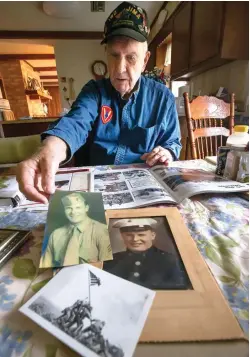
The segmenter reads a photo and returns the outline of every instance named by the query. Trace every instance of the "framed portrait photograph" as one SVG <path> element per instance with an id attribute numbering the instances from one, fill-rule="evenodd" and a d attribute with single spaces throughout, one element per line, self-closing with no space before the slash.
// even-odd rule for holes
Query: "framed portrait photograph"
<path id="1" fill-rule="evenodd" d="M 140 342 L 208 341 L 213 340 L 245 339 L 244 334 L 203 258 L 189 232 L 177 208 L 151 208 L 120 210 L 107 210 L 106 214 L 113 256 L 113 260 L 104 262 L 103 269 L 108 272 L 139 285 L 156 291 L 156 295 L 146 323 L 140 338 Z"/>

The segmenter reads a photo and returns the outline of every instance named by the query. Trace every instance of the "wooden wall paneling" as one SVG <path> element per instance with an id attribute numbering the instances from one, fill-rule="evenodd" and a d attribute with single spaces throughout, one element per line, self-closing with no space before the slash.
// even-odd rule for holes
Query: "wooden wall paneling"
<path id="1" fill-rule="evenodd" d="M 102 40 L 103 38 L 103 32 L 93 31 L 27 31 L 5 30 L 1 30 L 0 33 L 0 38 L 3 39 L 74 39 L 97 40 Z"/>
<path id="2" fill-rule="evenodd" d="M 220 1 L 210 1 L 206 2 L 200 1 L 193 1 L 192 27 L 191 44 L 190 61 L 190 65 L 193 66 L 215 56 L 217 56 L 220 52 L 221 38 L 222 34 L 223 12 L 225 8 L 224 2 Z"/>
<path id="3" fill-rule="evenodd" d="M 249 1 L 226 1 L 225 15 L 224 34 L 224 39 L 221 50 L 221 57 L 229 59 L 237 59 L 248 60 L 249 56 Z M 234 30 L 237 28 L 237 31 Z"/>
<path id="4" fill-rule="evenodd" d="M 61 101 L 60 95 L 59 86 L 48 86 L 43 88 L 49 91 L 50 95 L 52 96 L 52 100 L 49 100 L 46 104 L 48 107 L 48 116 L 59 116 L 62 110 Z"/>
<path id="5" fill-rule="evenodd" d="M 189 66 L 189 58 L 190 40 L 191 26 L 191 22 L 192 2 L 188 1 L 188 2 L 183 3 L 183 6 L 179 8 L 173 20 L 172 45 L 171 68 L 171 74 L 179 73 L 183 71 L 187 71 Z"/>

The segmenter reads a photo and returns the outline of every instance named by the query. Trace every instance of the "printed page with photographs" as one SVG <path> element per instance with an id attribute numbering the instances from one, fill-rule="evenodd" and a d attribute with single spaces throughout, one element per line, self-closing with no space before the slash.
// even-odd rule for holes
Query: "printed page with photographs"
<path id="1" fill-rule="evenodd" d="M 248 191 L 249 187 L 248 184 L 236 182 L 214 174 L 205 170 L 191 169 L 180 167 L 168 167 L 161 165 L 147 169 L 122 169 L 103 171 L 95 171 L 91 173 L 91 191 L 96 192 L 102 192 L 105 209 L 117 209 L 141 207 L 160 203 L 169 204 L 177 204 L 181 202 L 185 199 L 197 194 L 206 193 L 210 193 L 241 192 Z"/>
<path id="2" fill-rule="evenodd" d="M 0 176 L 0 208 L 10 207 L 11 209 L 16 207 L 19 208 L 24 208 L 32 210 L 38 210 L 40 211 L 48 209 L 48 205 L 44 204 L 40 204 L 29 200 L 20 192 L 16 178 L 14 175 L 10 176 Z M 59 170 L 55 177 L 55 186 L 57 190 L 69 191 L 74 190 L 78 190 L 85 191 L 89 189 L 88 184 L 88 174 L 87 169 L 78 169 L 80 168 L 71 170 L 59 169 Z M 37 185 L 41 187 L 41 182 Z"/>
<path id="3" fill-rule="evenodd" d="M 132 357 L 142 331 L 155 296 L 155 292 L 120 278 L 88 264 L 84 264 L 63 269 L 37 293 L 21 307 L 20 311 L 82 356 L 89 357 Z"/>

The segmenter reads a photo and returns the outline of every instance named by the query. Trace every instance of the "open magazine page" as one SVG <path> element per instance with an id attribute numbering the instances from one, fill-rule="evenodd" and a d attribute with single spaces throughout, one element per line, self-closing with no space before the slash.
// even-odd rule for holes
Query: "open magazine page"
<path id="1" fill-rule="evenodd" d="M 64 173 L 60 174 L 56 174 L 55 179 L 55 184 L 56 190 L 60 190 L 69 191 L 70 189 L 72 178 L 73 173 Z M 48 208 L 48 204 L 40 204 L 36 202 L 28 200 L 29 199 L 24 198 L 18 207 L 21 208 L 25 208 L 33 210 L 40 210 L 38 211 L 47 210 Z"/>
<path id="2" fill-rule="evenodd" d="M 96 171 L 91 173 L 91 192 L 101 192 L 103 197 L 104 205 L 105 209 L 118 209 L 140 207 L 157 203 L 169 203 L 173 204 L 177 203 L 173 199 L 162 187 L 157 180 L 153 177 L 148 169 L 119 169 L 121 170 L 103 171 Z"/>
<path id="3" fill-rule="evenodd" d="M 249 188 L 248 184 L 246 184 L 230 180 L 220 176 L 215 175 L 214 173 L 199 169 L 191 169 L 180 167 L 165 167 L 160 165 L 152 168 L 150 170 L 166 189 L 169 193 L 178 203 L 182 202 L 186 198 L 188 198 L 197 194 L 206 193 L 217 193 L 236 192 L 240 192 L 247 191 Z"/>
<path id="4" fill-rule="evenodd" d="M 15 176 L 0 176 L 0 207 L 14 207 L 18 205 L 19 203 L 25 199 L 24 195 L 19 191 L 18 183 L 17 182 Z"/>

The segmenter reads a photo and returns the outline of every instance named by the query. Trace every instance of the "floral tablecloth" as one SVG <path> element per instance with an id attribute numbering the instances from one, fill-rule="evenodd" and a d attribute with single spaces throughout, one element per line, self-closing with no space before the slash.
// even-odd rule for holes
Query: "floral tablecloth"
<path id="1" fill-rule="evenodd" d="M 248 328 L 249 312 L 248 308 L 249 270 L 249 230 L 249 214 L 248 201 L 234 194 L 220 195 L 205 194 L 184 200 L 178 207 L 191 234 L 230 305 L 243 330 L 248 334 Z M 0 228 L 9 228 L 32 229 L 33 236 L 0 271 L 0 357 L 69 357 L 77 355 L 51 335 L 20 313 L 17 309 L 52 278 L 52 269 L 38 270 L 44 228 L 47 212 L 28 212 L 24 210 L 15 210 L 10 213 L 0 213 Z M 213 166 L 203 161 L 197 160 L 196 161 L 182 162 L 183 167 L 201 167 L 208 170 L 214 170 Z"/>

